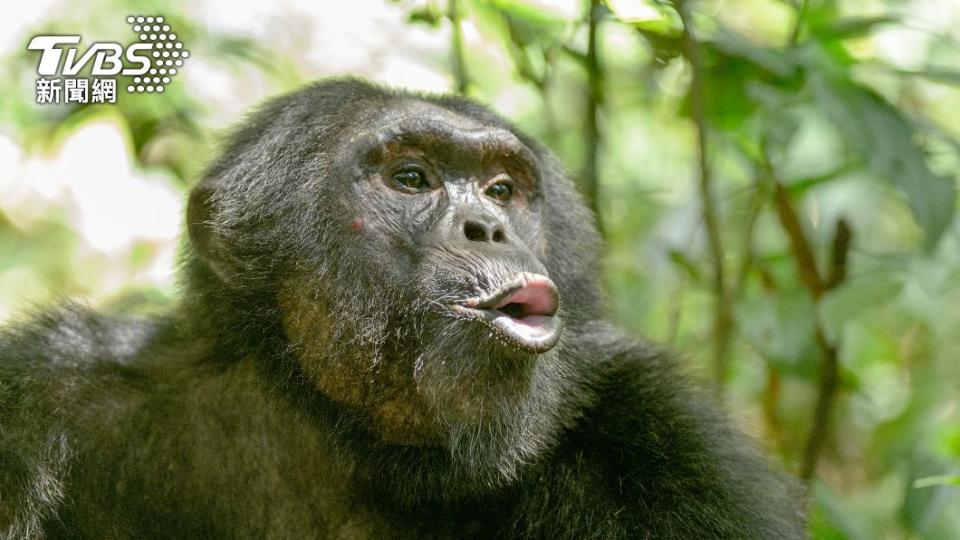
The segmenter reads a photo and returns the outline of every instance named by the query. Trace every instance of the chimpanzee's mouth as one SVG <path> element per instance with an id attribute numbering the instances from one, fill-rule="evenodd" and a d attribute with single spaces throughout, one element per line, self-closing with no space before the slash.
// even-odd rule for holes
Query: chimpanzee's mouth
<path id="1" fill-rule="evenodd" d="M 469 299 L 453 306 L 460 314 L 479 320 L 494 329 L 498 335 L 517 347 L 532 352 L 544 352 L 555 346 L 559 339 L 562 329 L 562 322 L 556 315 L 559 305 L 559 295 L 553 282 L 545 276 L 526 272 L 517 275 L 492 292 L 483 296 Z"/>

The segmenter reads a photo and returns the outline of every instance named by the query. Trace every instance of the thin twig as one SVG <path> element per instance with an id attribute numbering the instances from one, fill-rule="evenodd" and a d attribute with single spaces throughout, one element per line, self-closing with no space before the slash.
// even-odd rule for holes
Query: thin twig
<path id="1" fill-rule="evenodd" d="M 799 275 L 801 280 L 815 300 L 821 297 L 825 289 L 823 282 L 817 269 L 814 253 L 807 239 L 797 214 L 789 200 L 786 191 L 779 182 L 774 181 L 774 201 L 779 219 L 789 239 L 790 248 L 796 262 Z"/>
<path id="2" fill-rule="evenodd" d="M 753 240 L 758 220 L 767 199 L 767 183 L 759 174 L 754 183 L 753 193 L 747 213 L 746 225 L 744 229 L 742 242 L 744 254 L 736 275 L 736 280 L 729 295 L 734 301 L 740 298 L 745 290 L 746 284 L 755 263 L 755 254 L 753 248 Z"/>
<path id="3" fill-rule="evenodd" d="M 767 375 L 767 379 L 762 398 L 763 413 L 765 424 L 769 438 L 778 451 L 782 451 L 784 444 L 783 428 L 779 420 L 778 409 L 781 392 L 781 377 L 778 371 L 774 369 L 769 369 Z"/>
<path id="4" fill-rule="evenodd" d="M 683 30 L 682 41 L 685 55 L 690 65 L 692 75 L 691 92 L 692 115 L 697 130 L 699 159 L 699 189 L 702 202 L 702 215 L 706 230 L 713 273 L 714 302 L 715 302 L 713 335 L 714 343 L 713 358 L 714 378 L 718 394 L 722 394 L 727 365 L 727 357 L 734 325 L 731 302 L 726 281 L 723 259 L 723 249 L 715 203 L 712 191 L 712 172 L 709 164 L 708 123 L 706 116 L 704 90 L 705 84 L 701 50 L 700 45 L 693 33 L 691 17 L 685 0 L 674 0 L 674 5 L 681 19 Z"/>
<path id="5" fill-rule="evenodd" d="M 792 47 L 798 43 L 803 23 L 808 7 L 808 0 L 801 0 L 799 7 L 797 9 L 797 13 L 791 31 L 789 38 L 788 45 Z"/>
<path id="6" fill-rule="evenodd" d="M 598 165 L 601 141 L 601 136 L 598 124 L 598 115 L 603 99 L 602 75 L 598 47 L 598 30 L 601 5 L 600 0 L 590 0 L 588 4 L 588 37 L 587 50 L 584 58 L 587 74 L 587 92 L 585 108 L 585 154 L 582 178 L 584 195 L 597 220 L 598 228 L 603 232 L 603 226 L 599 209 L 599 174 Z"/>
<path id="7" fill-rule="evenodd" d="M 826 284 L 828 290 L 833 288 L 845 280 L 847 272 L 847 258 L 852 238 L 852 232 L 846 220 L 840 219 L 837 224 L 835 235 L 832 246 L 830 267 Z"/>
<path id="8" fill-rule="evenodd" d="M 452 52 L 451 56 L 452 68 L 455 79 L 456 92 L 463 95 L 467 93 L 470 85 L 470 81 L 465 64 L 464 47 L 461 22 L 461 17 L 459 7 L 459 0 L 448 0 L 448 11 L 447 16 L 450 21 L 452 29 L 452 33 L 451 38 Z"/>

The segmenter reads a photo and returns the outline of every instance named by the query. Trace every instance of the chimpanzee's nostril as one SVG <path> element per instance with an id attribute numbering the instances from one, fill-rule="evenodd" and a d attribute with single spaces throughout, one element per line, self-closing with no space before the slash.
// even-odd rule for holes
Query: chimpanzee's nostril
<path id="1" fill-rule="evenodd" d="M 484 242 L 488 240 L 486 229 L 481 225 L 471 221 L 467 221 L 464 225 L 464 234 L 468 240 L 478 242 Z"/>
<path id="2" fill-rule="evenodd" d="M 493 242 L 500 243 L 506 243 L 506 237 L 503 231 L 500 227 L 497 227 L 492 234 L 492 238 Z"/>

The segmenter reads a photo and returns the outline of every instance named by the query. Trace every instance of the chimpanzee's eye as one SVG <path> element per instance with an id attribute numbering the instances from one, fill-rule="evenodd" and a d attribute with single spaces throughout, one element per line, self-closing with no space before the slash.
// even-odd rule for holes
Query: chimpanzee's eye
<path id="1" fill-rule="evenodd" d="M 514 187 L 511 183 L 504 181 L 499 181 L 486 188 L 485 192 L 486 195 L 498 201 L 504 202 L 508 201 L 513 197 L 514 191 Z"/>
<path id="2" fill-rule="evenodd" d="M 421 192 L 429 190 L 431 186 L 424 171 L 417 167 L 408 167 L 398 171 L 392 175 L 392 180 L 401 190 L 413 193 Z"/>

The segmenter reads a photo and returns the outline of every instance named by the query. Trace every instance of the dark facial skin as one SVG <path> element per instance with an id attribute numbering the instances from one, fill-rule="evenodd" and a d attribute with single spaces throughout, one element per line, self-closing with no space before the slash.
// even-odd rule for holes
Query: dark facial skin
<path id="1" fill-rule="evenodd" d="M 556 312 L 558 302 L 556 290 L 540 260 L 544 246 L 538 227 L 543 206 L 540 191 L 540 173 L 535 155 L 510 131 L 489 126 L 430 107 L 421 106 L 378 129 L 358 135 L 357 159 L 361 179 L 353 188 L 351 206 L 356 206 L 370 243 L 390 252 L 398 280 L 426 275 L 432 279 L 420 287 L 431 287 L 435 278 L 448 283 L 448 290 L 434 301 L 437 307 L 447 306 L 455 317 L 471 318 L 487 325 L 502 342 L 525 352 L 546 352 L 556 345 L 562 326 Z"/>
<path id="2" fill-rule="evenodd" d="M 387 114 L 373 129 L 353 130 L 341 134 L 342 147 L 336 164 L 337 196 L 352 211 L 343 215 L 341 226 L 354 257 L 370 262 L 367 269 L 385 297 L 397 299 L 388 314 L 365 302 L 366 317 L 373 315 L 392 338 L 374 351 L 361 352 L 349 371 L 343 369 L 342 350 L 330 351 L 329 342 L 341 342 L 348 329 L 331 341 L 317 329 L 341 326 L 328 301 L 331 294 L 318 291 L 311 301 L 304 301 L 303 292 L 319 285 L 298 280 L 280 295 L 286 333 L 301 346 L 299 353 L 314 383 L 331 398 L 369 413 L 373 430 L 386 441 L 404 444 L 447 446 L 464 427 L 503 421 L 503 407 L 516 407 L 532 401 L 524 389 L 538 373 L 537 356 L 548 355 L 541 365 L 550 366 L 556 357 L 550 354 L 563 333 L 563 314 L 559 309 L 561 296 L 542 261 L 545 245 L 540 226 L 544 205 L 539 161 L 533 151 L 508 129 L 487 125 L 432 105 L 416 102 L 394 114 Z"/>

